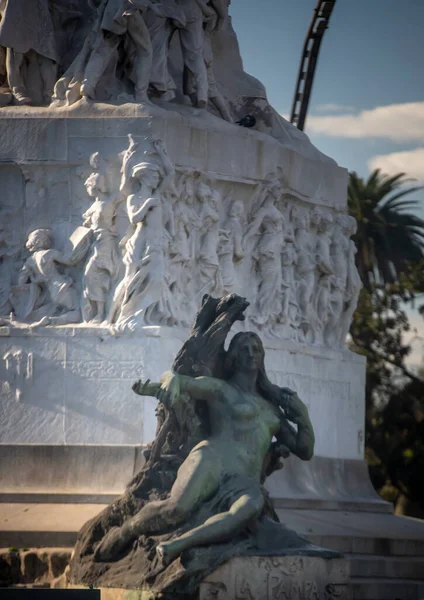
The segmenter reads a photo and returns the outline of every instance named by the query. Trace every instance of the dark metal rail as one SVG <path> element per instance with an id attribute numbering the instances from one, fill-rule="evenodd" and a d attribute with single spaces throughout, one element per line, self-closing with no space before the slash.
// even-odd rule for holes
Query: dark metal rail
<path id="1" fill-rule="evenodd" d="M 314 14 L 305 39 L 297 80 L 296 88 L 291 111 L 291 122 L 299 129 L 303 131 L 305 123 L 316 67 L 321 44 L 325 31 L 329 25 L 330 18 L 336 2 L 336 0 L 318 0 L 317 4 L 314 10 Z"/>

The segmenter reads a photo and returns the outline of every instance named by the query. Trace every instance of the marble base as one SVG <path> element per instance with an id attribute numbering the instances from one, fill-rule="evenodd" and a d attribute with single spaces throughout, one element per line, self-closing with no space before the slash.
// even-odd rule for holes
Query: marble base
<path id="1" fill-rule="evenodd" d="M 2 399 L 0 426 L 0 444 L 43 444 L 136 445 L 149 443 L 154 437 L 156 426 L 155 410 L 157 403 L 156 399 L 137 396 L 131 390 L 132 383 L 139 378 L 158 380 L 163 372 L 168 370 L 188 334 L 187 329 L 150 327 L 141 334 L 120 337 L 111 335 L 106 328 L 75 327 L 26 329 L 0 327 L 0 388 Z M 329 458 L 361 460 L 363 456 L 364 392 L 365 361 L 359 356 L 346 351 L 337 351 L 284 340 L 264 340 L 267 372 L 274 383 L 297 391 L 308 407 L 316 433 L 315 455 Z"/>
<path id="2" fill-rule="evenodd" d="M 348 600 L 349 563 L 345 558 L 329 559 L 310 557 L 236 557 L 224 564 L 202 582 L 199 592 L 199 600 L 318 600 Z"/>

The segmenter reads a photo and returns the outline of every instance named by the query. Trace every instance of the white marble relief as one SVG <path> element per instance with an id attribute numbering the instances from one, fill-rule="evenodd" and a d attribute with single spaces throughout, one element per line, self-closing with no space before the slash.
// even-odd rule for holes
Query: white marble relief
<path id="1" fill-rule="evenodd" d="M 62 325 L 74 323 L 109 327 L 115 332 L 134 331 L 147 326 L 189 326 L 204 294 L 219 295 L 233 293 L 245 295 L 250 301 L 246 325 L 267 336 L 333 347 L 343 345 L 358 298 L 360 284 L 354 261 L 354 246 L 349 239 L 355 230 L 353 218 L 327 208 L 313 208 L 288 195 L 280 171 L 271 172 L 265 181 L 238 184 L 208 173 L 173 165 L 162 140 L 152 137 L 134 139 L 130 134 L 128 147 L 124 152 L 106 156 L 95 153 L 69 175 L 76 202 L 69 210 L 71 219 L 57 215 L 50 220 L 42 207 L 51 204 L 51 194 L 40 196 L 34 206 L 34 189 L 28 183 L 36 179 L 27 165 L 24 169 L 32 176 L 27 181 L 28 210 L 45 224 L 30 232 L 24 250 L 22 242 L 10 241 L 8 228 L 0 227 L 0 252 L 1 314 L 6 318 L 12 312 L 13 322 L 31 325 Z M 66 184 L 63 168 L 50 175 L 59 187 Z"/>

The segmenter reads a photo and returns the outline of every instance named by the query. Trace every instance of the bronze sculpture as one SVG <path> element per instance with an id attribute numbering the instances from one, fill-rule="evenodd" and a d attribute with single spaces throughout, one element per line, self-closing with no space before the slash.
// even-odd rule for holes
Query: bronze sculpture
<path id="1" fill-rule="evenodd" d="M 272 384 L 267 377 L 264 364 L 264 350 L 260 338 L 252 332 L 240 332 L 235 335 L 226 351 L 223 344 L 234 321 L 244 319 L 243 313 L 249 304 L 242 297 L 231 295 L 218 300 L 206 295 L 191 334 L 174 361 L 173 370 L 162 377 L 162 383 L 136 382 L 132 388 L 137 394 L 157 396 L 160 402 L 158 412 L 159 423 L 156 439 L 146 453 L 146 465 L 130 484 L 123 496 L 82 529 L 71 564 L 71 581 L 101 586 L 143 588 L 162 598 L 182 596 L 189 599 L 203 578 L 231 556 L 245 554 L 268 555 L 312 555 L 332 557 L 335 553 L 318 548 L 280 524 L 262 484 L 266 476 L 279 467 L 280 460 L 291 452 L 306 461 L 313 455 L 314 435 L 307 409 L 295 392 Z"/>

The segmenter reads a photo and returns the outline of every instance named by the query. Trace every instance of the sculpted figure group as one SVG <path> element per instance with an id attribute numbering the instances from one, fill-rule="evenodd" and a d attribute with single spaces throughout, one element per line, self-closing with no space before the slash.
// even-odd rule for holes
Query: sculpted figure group
<path id="1" fill-rule="evenodd" d="M 228 0 L 93 0 L 87 3 L 82 0 L 73 0 L 66 3 L 61 0 L 0 0 L 0 76 L 5 73 L 0 106 L 12 102 L 17 105 L 45 105 L 51 102 L 53 106 L 70 105 L 84 97 L 92 101 L 115 102 L 120 100 L 147 103 L 152 99 L 169 101 L 175 97 L 176 84 L 170 69 L 170 44 L 179 44 L 182 57 L 182 92 L 197 108 L 206 108 L 209 100 L 223 119 L 232 120 L 226 103 L 217 86 L 213 70 L 213 55 L 210 36 L 213 32 L 222 28 L 228 16 Z M 75 35 L 78 30 L 84 35 Z"/>
<path id="2" fill-rule="evenodd" d="M 250 201 L 237 197 L 237 184 L 228 186 L 199 171 L 175 168 L 161 139 L 150 138 L 136 142 L 130 134 L 128 148 L 120 157 L 121 180 L 119 186 L 110 174 L 110 163 L 97 153 L 90 157 L 91 172 L 84 180 L 88 208 L 83 212 L 81 221 L 62 253 L 55 249 L 52 231 L 45 227 L 29 233 L 26 245 L 29 254 L 13 286 L 9 276 L 3 313 L 13 311 L 15 320 L 32 325 L 82 323 L 109 326 L 116 334 L 154 325 L 187 327 L 195 315 L 195 307 L 205 294 L 249 293 L 251 304 L 247 312 L 247 321 L 252 329 L 269 337 L 286 338 L 318 345 L 343 346 L 361 286 L 355 263 L 355 246 L 349 238 L 357 230 L 354 218 L 322 208 L 310 209 L 287 197 L 281 177 L 273 172 L 253 190 Z"/>

